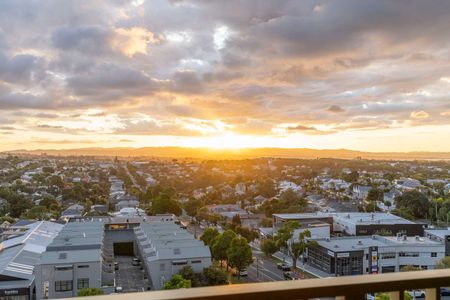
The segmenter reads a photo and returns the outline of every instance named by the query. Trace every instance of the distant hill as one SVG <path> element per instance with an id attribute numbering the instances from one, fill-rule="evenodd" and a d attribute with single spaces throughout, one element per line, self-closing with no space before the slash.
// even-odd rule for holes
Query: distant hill
<path id="1" fill-rule="evenodd" d="M 194 158 L 217 159 L 231 159 L 248 158 L 267 157 L 300 158 L 312 159 L 319 158 L 332 158 L 353 159 L 360 158 L 364 159 L 397 160 L 450 160 L 450 152 L 366 152 L 343 149 L 323 150 L 300 148 L 255 148 L 218 150 L 206 148 L 163 147 L 123 148 L 86 148 L 57 150 L 53 149 L 31 150 L 15 150 L 2 153 L 33 155 L 40 155 L 44 154 L 56 156 L 92 156 L 103 157 L 108 156 L 131 157 L 149 157 L 172 158 Z"/>

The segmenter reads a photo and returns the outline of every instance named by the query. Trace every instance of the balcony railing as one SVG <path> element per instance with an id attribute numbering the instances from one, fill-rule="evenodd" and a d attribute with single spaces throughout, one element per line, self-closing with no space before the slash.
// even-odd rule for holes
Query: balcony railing
<path id="1" fill-rule="evenodd" d="M 404 291 L 421 289 L 425 291 L 427 300 L 440 299 L 440 287 L 450 286 L 450 270 L 432 270 L 426 271 L 406 272 L 370 275 L 335 277 L 294 281 L 287 281 L 260 283 L 242 284 L 174 290 L 135 293 L 131 295 L 121 294 L 91 297 L 98 300 L 109 299 L 118 300 L 122 299 L 145 300 L 192 300 L 196 299 L 221 300 L 280 300 L 307 299 L 325 297 L 334 297 L 340 300 L 363 300 L 368 293 L 387 292 L 392 300 L 399 300 L 404 298 Z"/>

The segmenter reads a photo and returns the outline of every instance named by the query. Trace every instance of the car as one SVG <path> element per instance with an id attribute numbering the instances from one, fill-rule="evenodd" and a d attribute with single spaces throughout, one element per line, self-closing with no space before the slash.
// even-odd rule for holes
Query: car
<path id="1" fill-rule="evenodd" d="M 407 291 L 408 294 L 414 299 L 421 298 L 425 298 L 425 291 L 421 290 L 414 290 L 410 291 Z"/>
<path id="2" fill-rule="evenodd" d="M 297 274 L 291 271 L 287 271 L 289 272 L 284 272 L 283 275 L 284 279 L 287 280 L 299 280 L 300 278 Z"/>
<path id="3" fill-rule="evenodd" d="M 134 266 L 139 266 L 140 264 L 140 260 L 136 258 L 133 258 L 132 263 L 130 263 Z"/>
<path id="4" fill-rule="evenodd" d="M 442 297 L 443 296 L 450 296 L 450 288 L 446 287 L 441 287 L 440 292 Z"/>
<path id="5" fill-rule="evenodd" d="M 116 293 L 122 293 L 123 292 L 123 288 L 121 286 L 117 286 L 115 289 Z"/>
<path id="6" fill-rule="evenodd" d="M 291 266 L 289 264 L 285 263 L 277 263 L 277 268 L 283 271 L 289 271 L 291 270 Z"/>
<path id="7" fill-rule="evenodd" d="M 238 276 L 238 275 L 242 277 L 248 276 L 248 271 L 245 269 L 241 270 L 238 274 L 238 270 L 236 270 L 233 272 L 233 276 Z"/>
<path id="8" fill-rule="evenodd" d="M 114 262 L 114 268 L 115 270 L 119 270 L 119 266 L 118 262 Z"/>

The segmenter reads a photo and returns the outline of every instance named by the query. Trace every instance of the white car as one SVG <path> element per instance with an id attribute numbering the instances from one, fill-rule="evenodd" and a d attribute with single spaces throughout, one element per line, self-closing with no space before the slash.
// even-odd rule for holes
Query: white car
<path id="1" fill-rule="evenodd" d="M 421 298 L 425 298 L 425 292 L 422 290 L 415 290 L 411 291 L 407 291 L 408 294 L 414 299 Z"/>

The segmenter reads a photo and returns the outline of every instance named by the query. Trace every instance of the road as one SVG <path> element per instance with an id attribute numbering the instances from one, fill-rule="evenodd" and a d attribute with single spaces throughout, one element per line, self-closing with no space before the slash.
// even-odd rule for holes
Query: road
<path id="1" fill-rule="evenodd" d="M 134 187 L 139 188 L 137 189 L 141 190 L 141 186 L 139 185 L 134 177 L 129 170 L 127 164 L 124 164 L 124 167 L 127 173 L 127 174 L 131 180 Z"/>

